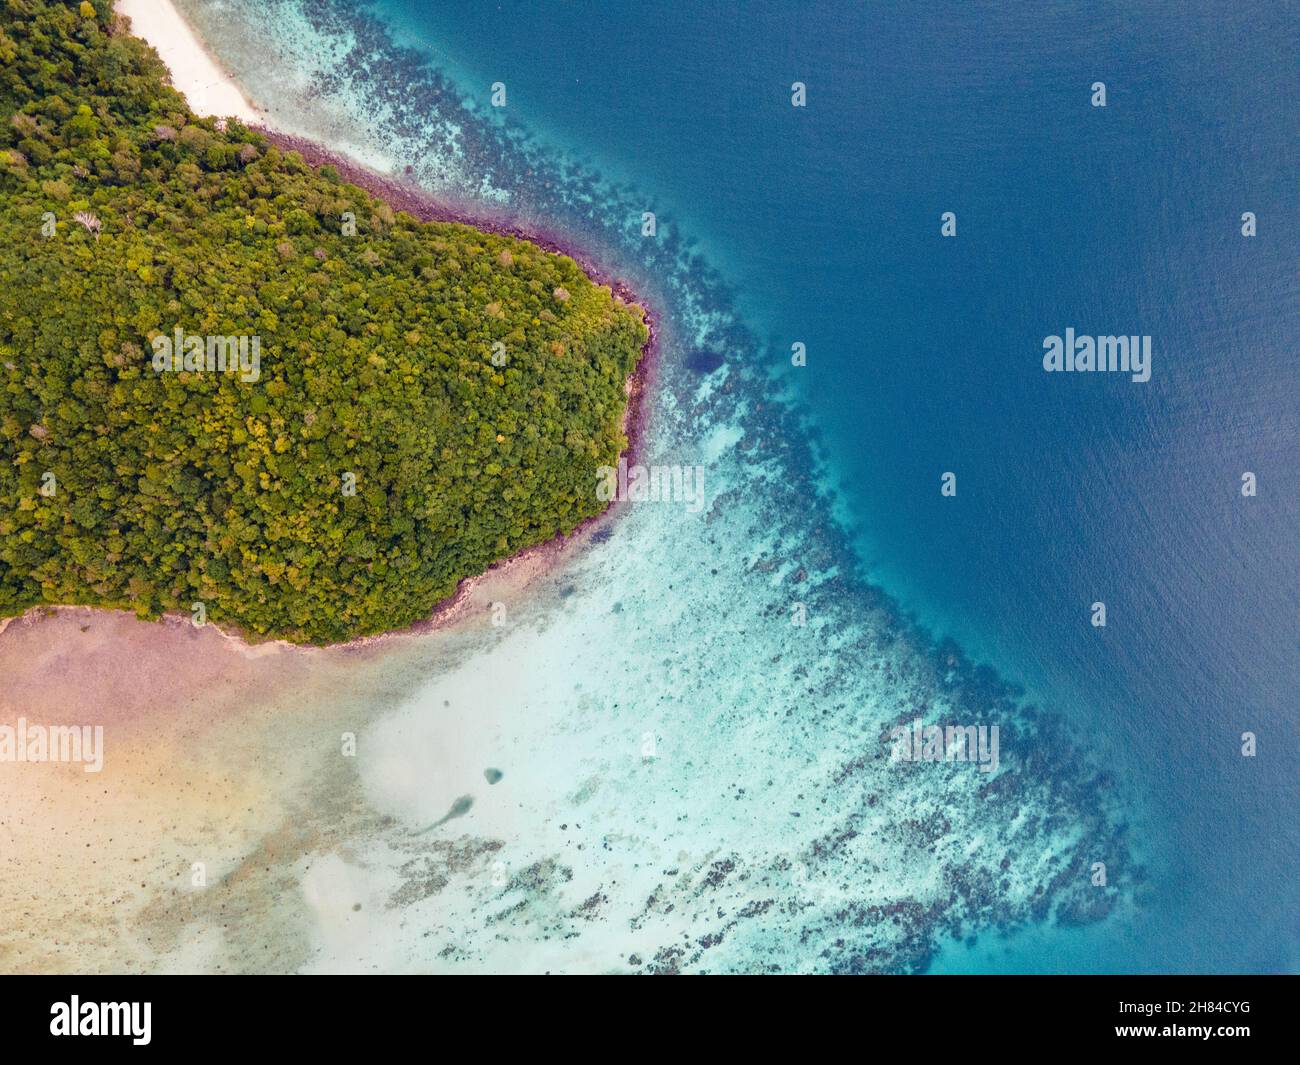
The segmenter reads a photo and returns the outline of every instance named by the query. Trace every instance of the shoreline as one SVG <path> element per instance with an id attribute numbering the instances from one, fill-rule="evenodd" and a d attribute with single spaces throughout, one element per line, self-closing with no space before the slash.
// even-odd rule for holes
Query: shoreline
<path id="1" fill-rule="evenodd" d="M 114 14 L 130 21 L 130 34 L 153 47 L 168 70 L 172 86 L 185 97 L 192 111 L 201 116 L 234 117 L 245 123 L 267 123 L 267 115 L 244 91 L 171 0 L 114 0 Z"/>
<path id="2" fill-rule="evenodd" d="M 130 20 L 130 34 L 153 48 L 169 71 L 172 86 L 186 98 L 192 112 L 201 116 L 218 114 L 213 109 L 235 104 L 239 109 L 223 111 L 217 117 L 235 117 L 282 152 L 296 151 L 313 170 L 330 164 L 343 180 L 419 221 L 451 223 L 528 242 L 547 252 L 571 258 L 594 284 L 607 287 L 617 299 L 640 310 L 649 334 L 635 366 L 625 383 L 627 401 L 621 426 L 628 443 L 617 457 L 633 464 L 641 457 L 648 419 L 648 393 L 653 383 L 658 347 L 657 315 L 626 283 L 595 266 L 588 256 L 575 250 L 563 237 L 551 233 L 537 234 L 507 220 L 489 218 L 445 203 L 426 190 L 370 168 L 351 157 L 308 138 L 279 131 L 222 66 L 171 0 L 116 0 L 115 13 Z M 519 579 L 518 590 L 556 568 L 565 549 L 589 539 L 599 526 L 622 513 L 622 501 L 615 500 L 599 513 L 582 520 L 572 531 L 524 548 L 459 581 L 453 594 L 433 604 L 426 618 L 404 627 L 333 643 L 300 643 L 276 637 L 257 638 L 234 627 L 207 621 L 206 626 L 245 649 L 359 650 L 396 637 L 425 635 L 461 621 L 472 595 L 485 581 Z M 0 638 L 14 621 L 38 622 L 42 616 L 72 611 L 113 616 L 134 614 L 132 610 L 85 604 L 38 603 L 20 613 L 0 619 Z M 190 623 L 184 612 L 168 612 L 146 624 Z"/>

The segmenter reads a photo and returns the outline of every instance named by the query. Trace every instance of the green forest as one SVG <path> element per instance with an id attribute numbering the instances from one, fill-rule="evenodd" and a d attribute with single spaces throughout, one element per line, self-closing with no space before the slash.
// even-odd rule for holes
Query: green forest
<path id="1" fill-rule="evenodd" d="M 491 563 L 565 532 L 599 511 L 594 471 L 624 450 L 625 384 L 649 335 L 640 310 L 593 282 L 574 261 L 520 240 L 450 223 L 421 223 L 239 124 L 192 115 L 152 49 L 130 35 L 108 0 L 0 0 L 0 533 L 0 617 L 41 604 L 85 604 L 132 610 L 145 619 L 202 605 L 207 620 L 255 638 L 324 644 L 410 625 Z M 255 340 L 256 372 L 230 372 L 203 355 L 158 366 L 158 352 L 179 338 Z"/>

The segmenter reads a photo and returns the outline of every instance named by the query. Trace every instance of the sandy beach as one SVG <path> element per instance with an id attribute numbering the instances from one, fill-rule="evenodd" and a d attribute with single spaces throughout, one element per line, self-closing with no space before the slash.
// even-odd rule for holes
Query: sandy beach
<path id="1" fill-rule="evenodd" d="M 173 86 L 184 95 L 193 111 L 202 116 L 235 117 L 250 125 L 266 125 L 266 116 L 246 96 L 242 90 L 206 49 L 197 35 L 169 0 L 117 0 L 116 13 L 131 20 L 131 34 L 146 41 L 155 48 L 171 72 Z"/>

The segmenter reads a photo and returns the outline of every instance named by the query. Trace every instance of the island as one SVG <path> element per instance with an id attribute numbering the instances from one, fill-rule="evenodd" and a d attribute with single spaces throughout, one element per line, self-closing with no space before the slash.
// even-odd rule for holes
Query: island
<path id="1" fill-rule="evenodd" d="M 0 26 L 0 617 L 51 604 L 127 609 L 146 619 L 179 611 L 250 639 L 332 644 L 422 621 L 464 581 L 503 559 L 568 533 L 605 509 L 594 474 L 628 449 L 629 384 L 650 338 L 645 312 L 628 294 L 589 275 L 573 258 L 514 234 L 450 221 L 423 221 L 234 118 L 198 117 L 169 83 L 162 61 L 114 13 L 111 0 L 16 0 L 23 13 Z"/>

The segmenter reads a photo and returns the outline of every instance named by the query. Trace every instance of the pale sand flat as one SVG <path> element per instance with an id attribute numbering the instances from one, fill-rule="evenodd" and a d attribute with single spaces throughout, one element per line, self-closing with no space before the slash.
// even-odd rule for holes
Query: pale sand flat
<path id="1" fill-rule="evenodd" d="M 131 34 L 146 41 L 155 48 L 170 71 L 173 86 L 185 96 L 192 110 L 201 116 L 235 117 L 248 124 L 268 125 L 265 114 L 249 101 L 241 88 L 210 54 L 198 36 L 169 0 L 117 0 L 116 12 L 131 19 Z"/>

